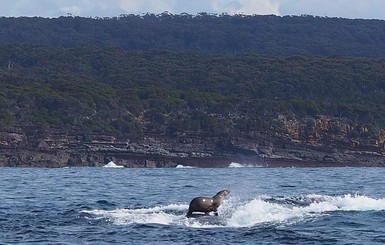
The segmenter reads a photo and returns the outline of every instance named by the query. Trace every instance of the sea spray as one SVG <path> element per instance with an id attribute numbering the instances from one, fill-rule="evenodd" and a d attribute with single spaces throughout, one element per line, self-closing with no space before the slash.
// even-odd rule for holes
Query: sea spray
<path id="1" fill-rule="evenodd" d="M 180 217 L 189 207 L 186 205 L 182 205 L 172 204 L 165 206 L 158 206 L 150 208 L 125 209 L 105 210 L 83 210 L 82 213 L 94 215 L 94 219 L 104 218 L 117 225 L 138 224 L 163 224 L 165 225 L 175 223 Z"/>
<path id="2" fill-rule="evenodd" d="M 185 169 L 188 168 L 186 169 L 193 168 L 197 168 L 193 166 L 185 166 L 180 164 L 175 167 L 176 168 L 181 169 Z"/>
<path id="3" fill-rule="evenodd" d="M 228 167 L 231 168 L 257 168 L 262 167 L 262 166 L 254 164 L 247 164 L 243 163 L 231 162 Z"/>
<path id="4" fill-rule="evenodd" d="M 278 224 L 289 224 L 297 222 L 304 222 L 315 217 L 325 215 L 329 212 L 338 211 L 366 211 L 371 210 L 378 211 L 385 210 L 385 199 L 376 199 L 365 196 L 352 195 L 334 196 L 315 195 L 311 194 L 292 197 L 258 197 L 245 202 L 238 198 L 233 198 L 226 201 L 219 209 L 220 217 L 208 216 L 204 218 L 197 218 L 187 219 L 184 214 L 188 208 L 188 204 L 169 204 L 171 205 L 132 209 L 100 210 L 84 210 L 82 212 L 94 215 L 95 219 L 104 218 L 117 225 L 138 224 L 146 224 L 181 225 L 199 228 L 230 227 L 250 227 L 267 223 Z"/>

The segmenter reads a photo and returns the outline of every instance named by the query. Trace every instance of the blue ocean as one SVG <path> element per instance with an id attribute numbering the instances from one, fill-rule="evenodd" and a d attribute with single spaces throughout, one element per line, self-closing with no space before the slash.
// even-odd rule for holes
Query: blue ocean
<path id="1" fill-rule="evenodd" d="M 381 244 L 385 243 L 385 168 L 263 168 L 233 164 L 227 168 L 192 168 L 180 166 L 173 169 L 86 168 L 43 169 L 39 168 L 0 168 L 0 244 Z M 218 211 L 219 215 L 200 216 L 191 218 L 185 217 L 190 200 L 197 196 L 211 196 L 223 189 L 230 189 L 231 193 L 225 199 Z"/>

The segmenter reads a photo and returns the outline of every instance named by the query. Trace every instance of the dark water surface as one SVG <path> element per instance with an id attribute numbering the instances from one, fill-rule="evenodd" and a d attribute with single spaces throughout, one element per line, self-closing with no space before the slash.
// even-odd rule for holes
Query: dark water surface
<path id="1" fill-rule="evenodd" d="M 385 244 L 385 168 L 243 168 L 234 168 L 206 169 L 192 168 L 160 169 L 69 168 L 61 169 L 0 168 L 0 244 L 236 244 Z M 187 219 L 185 215 L 190 201 L 195 196 L 210 196 L 223 189 L 228 189 L 232 191 L 219 210 L 219 216 L 209 216 Z"/>

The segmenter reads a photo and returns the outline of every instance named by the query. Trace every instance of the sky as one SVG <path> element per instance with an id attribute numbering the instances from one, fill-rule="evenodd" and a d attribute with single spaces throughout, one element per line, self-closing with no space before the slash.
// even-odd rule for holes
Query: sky
<path id="1" fill-rule="evenodd" d="M 55 17 L 71 15 L 86 17 L 113 17 L 122 14 L 140 14 L 151 13 L 158 14 L 167 11 L 174 14 L 187 13 L 194 15 L 201 12 L 214 13 L 219 13 L 256 15 L 266 15 L 271 14 L 283 16 L 288 15 L 301 15 L 303 14 L 326 17 L 358 18 L 367 19 L 385 19 L 385 0 L 0 0 L 0 16 L 13 17 L 26 16 Z"/>

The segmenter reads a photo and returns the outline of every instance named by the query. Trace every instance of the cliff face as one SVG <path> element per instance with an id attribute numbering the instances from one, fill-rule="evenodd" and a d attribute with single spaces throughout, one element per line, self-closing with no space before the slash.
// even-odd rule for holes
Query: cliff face
<path id="1" fill-rule="evenodd" d="M 369 128 L 363 125 L 354 125 L 335 118 L 329 118 L 325 116 L 320 116 L 316 118 L 306 118 L 301 120 L 293 119 L 289 120 L 284 117 L 279 117 L 283 126 L 283 132 L 287 134 L 280 134 L 280 137 L 288 137 L 291 141 L 295 141 L 307 144 L 316 147 L 328 146 L 331 147 L 345 149 L 352 149 L 350 150 L 358 149 L 372 151 L 380 153 L 384 153 L 384 148 L 385 132 L 381 130 L 372 134 Z"/>
<path id="2" fill-rule="evenodd" d="M 68 132 L 64 133 L 60 130 L 41 130 L 33 127 L 21 128 L 13 128 L 0 132 L 0 166 L 7 167 L 15 167 L 19 166 L 28 167 L 56 167 L 79 166 L 90 166 L 101 167 L 111 161 L 126 167 L 144 167 L 148 168 L 167 167 L 175 167 L 179 164 L 184 164 L 204 167 L 215 166 L 224 166 L 229 163 L 227 158 L 215 153 L 215 146 L 210 141 L 206 142 L 199 139 L 188 139 L 183 138 L 167 139 L 152 137 L 145 137 L 139 140 L 133 142 L 126 138 L 120 138 L 108 135 L 95 134 L 81 134 L 74 132 Z"/>
<path id="3" fill-rule="evenodd" d="M 300 160 L 308 160 L 318 162 L 325 162 L 334 163 L 338 165 L 344 164 L 348 165 L 371 166 L 382 166 L 385 162 L 385 152 L 384 147 L 385 133 L 382 129 L 375 132 L 364 125 L 356 125 L 349 123 L 337 118 L 331 118 L 324 116 L 320 116 L 316 118 L 305 118 L 300 120 L 293 118 L 292 120 L 282 116 L 278 118 L 282 124 L 281 131 L 277 133 L 277 143 L 282 142 L 286 144 L 284 148 L 292 150 L 289 151 L 283 150 L 276 150 L 282 153 L 282 158 L 297 158 Z"/>
<path id="4" fill-rule="evenodd" d="M 87 134 L 71 131 L 64 132 L 60 130 L 48 129 L 44 130 L 32 127 L 20 127 L 7 129 L 0 132 L 0 166 L 62 167 L 71 166 L 102 166 L 111 161 L 126 167 L 144 167 L 148 168 L 167 167 L 175 167 L 180 164 L 204 167 L 226 167 L 232 162 L 238 162 L 262 166 L 385 166 L 385 131 L 379 131 L 374 134 L 366 126 L 352 125 L 336 118 L 323 117 L 298 119 L 279 116 L 277 119 L 282 126 L 274 132 L 266 133 L 257 133 L 252 137 L 242 137 L 229 139 L 205 138 L 192 137 L 185 135 L 173 138 L 167 138 L 153 135 L 134 140 L 108 135 L 100 135 Z"/>

